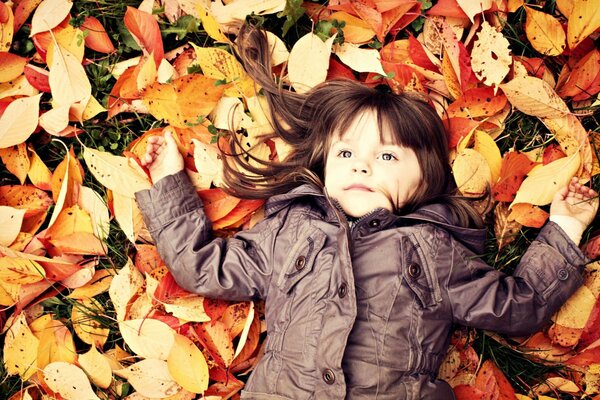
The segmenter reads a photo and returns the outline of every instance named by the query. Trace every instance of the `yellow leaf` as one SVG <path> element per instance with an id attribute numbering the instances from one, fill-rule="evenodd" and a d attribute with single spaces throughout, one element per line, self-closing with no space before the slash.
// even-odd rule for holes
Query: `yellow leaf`
<path id="1" fill-rule="evenodd" d="M 93 228 L 93 234 L 101 240 L 105 240 L 108 236 L 110 227 L 110 217 L 108 208 L 99 194 L 92 189 L 81 185 L 79 192 L 78 205 L 90 215 Z"/>
<path id="2" fill-rule="evenodd" d="M 16 79 L 9 82 L 0 83 L 0 99 L 1 99 L 13 96 L 35 96 L 39 94 L 39 90 L 38 90 L 30 84 L 25 75 L 22 75 Z"/>
<path id="3" fill-rule="evenodd" d="M 106 269 L 101 269 L 96 271 L 94 275 L 90 281 L 83 286 L 77 288 L 66 297 L 74 299 L 79 299 L 90 298 L 105 292 L 109 289 L 110 285 L 111 285 L 114 274 L 112 270 Z"/>
<path id="4" fill-rule="evenodd" d="M 234 29 L 241 26 L 247 15 L 253 14 L 258 15 L 271 14 L 285 10 L 286 0 L 245 0 L 243 1 L 231 1 L 224 5 L 222 2 L 211 2 L 211 10 L 216 21 L 222 25 L 231 25 Z"/>
<path id="5" fill-rule="evenodd" d="M 491 182 L 494 183 L 498 180 L 500 173 L 502 162 L 502 156 L 496 143 L 490 135 L 483 131 L 476 130 L 474 134 L 474 150 L 484 156 L 489 166 L 491 174 Z"/>
<path id="6" fill-rule="evenodd" d="M 105 254 L 107 250 L 103 242 L 94 235 L 94 229 L 90 214 L 77 205 L 61 210 L 54 223 L 46 232 L 46 238 L 59 250 L 65 253 L 76 254 Z"/>
<path id="7" fill-rule="evenodd" d="M 4 52 L 8 52 L 10 50 L 14 33 L 14 15 L 12 10 L 10 6 L 6 3 L 2 3 L 0 6 L 3 10 L 1 13 L 8 17 L 4 22 L 0 22 L 0 51 Z"/>
<path id="8" fill-rule="evenodd" d="M 334 52 L 345 65 L 358 72 L 372 72 L 383 76 L 387 76 L 382 66 L 380 58 L 379 51 L 375 49 L 369 49 L 361 48 L 357 45 L 345 42 L 341 45 L 336 45 L 334 48 Z"/>
<path id="9" fill-rule="evenodd" d="M 600 9 L 596 0 L 574 0 L 573 5 L 569 19 L 567 33 L 567 39 L 569 47 L 573 49 L 586 38 L 600 27 Z"/>
<path id="10" fill-rule="evenodd" d="M 28 176 L 33 185 L 40 189 L 50 191 L 51 189 L 52 174 L 44 162 L 37 154 L 34 150 L 30 148 L 31 154 L 30 163 L 30 167 L 28 172 Z"/>
<path id="11" fill-rule="evenodd" d="M 71 364 L 75 363 L 77 359 L 77 355 L 74 344 L 72 335 L 68 328 L 61 322 L 57 320 L 50 320 L 45 327 L 41 331 L 39 339 L 40 339 L 38 348 L 37 365 L 39 369 L 43 369 L 48 365 L 54 362 L 60 361 Z"/>
<path id="12" fill-rule="evenodd" d="M 240 354 L 246 343 L 251 326 L 253 322 L 255 313 L 254 310 L 254 302 L 250 300 L 248 314 L 245 320 L 245 323 L 237 345 L 236 350 L 234 354 L 234 359 Z"/>
<path id="13" fill-rule="evenodd" d="M 26 210 L 24 209 L 19 209 L 7 206 L 0 206 L 0 224 L 3 228 L 0 232 L 0 244 L 7 246 L 14 242 L 20 232 L 23 220 Z"/>
<path id="14" fill-rule="evenodd" d="M 471 54 L 472 66 L 473 71 L 477 78 L 487 86 L 498 85 L 502 82 L 510 70 L 512 59 L 510 52 L 508 40 L 499 32 L 490 25 L 487 21 L 483 21 L 481 28 L 474 43 Z"/>
<path id="15" fill-rule="evenodd" d="M 99 182 L 107 188 L 122 195 L 133 198 L 136 191 L 147 189 L 151 187 L 150 181 L 146 175 L 133 168 L 128 162 L 127 158 L 113 155 L 107 152 L 102 152 L 88 147 L 84 147 L 83 157 L 90 171 Z"/>
<path id="16" fill-rule="evenodd" d="M 86 121 L 94 117 L 98 114 L 107 110 L 99 103 L 95 97 L 91 96 L 90 97 L 83 111 L 81 118 L 81 120 Z"/>
<path id="17" fill-rule="evenodd" d="M 136 77 L 136 87 L 139 92 L 144 89 L 156 81 L 157 77 L 157 66 L 153 56 L 146 56 L 148 57 L 143 57 L 140 61 L 141 66 L 139 66 L 139 70 Z"/>
<path id="18" fill-rule="evenodd" d="M 115 371 L 116 374 L 128 380 L 138 393 L 144 396 L 152 398 L 164 398 L 176 394 L 182 387 L 175 381 L 171 375 L 166 361 L 158 359 L 146 359 L 132 365 L 125 369 Z"/>
<path id="19" fill-rule="evenodd" d="M 335 20 L 346 23 L 343 29 L 345 42 L 357 44 L 362 44 L 367 43 L 372 40 L 376 33 L 368 23 L 361 19 L 343 11 L 338 11 L 331 14 L 327 19 L 330 21 Z"/>
<path id="20" fill-rule="evenodd" d="M 49 133 L 53 135 L 57 135 L 64 130 L 68 126 L 69 120 L 69 114 L 70 104 L 65 104 L 60 106 L 56 106 L 50 110 L 41 115 L 39 119 L 39 123 L 41 127 Z"/>
<path id="21" fill-rule="evenodd" d="M 135 243 L 134 209 L 136 203 L 134 199 L 130 197 L 122 195 L 117 192 L 113 192 L 113 200 L 112 204 L 115 218 L 119 225 L 119 226 L 131 243 Z"/>
<path id="22" fill-rule="evenodd" d="M 548 164 L 534 168 L 523 182 L 518 191 L 512 204 L 521 203 L 528 203 L 536 205 L 545 205 L 550 203 L 555 193 L 561 188 L 567 185 L 579 168 L 580 158 L 578 152 L 572 155 L 558 159 Z"/>
<path id="23" fill-rule="evenodd" d="M 85 48 L 84 43 L 84 35 L 82 30 L 69 25 L 54 33 L 53 39 L 47 47 L 46 61 L 47 65 L 53 65 L 53 59 L 57 43 L 60 47 L 73 55 L 80 63 L 83 61 Z"/>
<path id="24" fill-rule="evenodd" d="M 521 7 L 524 5 L 524 0 L 508 0 L 508 10 L 511 14 L 512 13 L 516 11 Z"/>
<path id="25" fill-rule="evenodd" d="M 205 76 L 218 80 L 225 80 L 229 82 L 236 80 L 242 80 L 247 75 L 242 66 L 233 55 L 222 49 L 211 47 L 201 47 L 191 43 L 195 50 L 197 60 Z"/>
<path id="26" fill-rule="evenodd" d="M 591 314 L 596 301 L 596 298 L 587 286 L 580 286 L 552 318 L 555 323 L 568 328 L 582 329 L 584 328 Z"/>
<path id="27" fill-rule="evenodd" d="M 68 206 L 72 203 L 71 198 L 73 193 L 81 184 L 83 178 L 78 170 L 78 162 L 74 158 L 72 151 L 67 151 L 64 159 L 54 171 L 52 186 L 53 196 L 56 202 L 48 227 L 49 229 L 55 222 L 63 208 L 63 207 Z M 64 174 L 58 171 L 64 169 Z"/>
<path id="28" fill-rule="evenodd" d="M 37 352 L 39 341 L 32 333 L 26 321 L 24 313 L 20 313 L 13 321 L 4 337 L 3 361 L 8 375 L 13 375 L 18 374 L 23 381 L 27 381 L 36 371 L 36 366 Z"/>
<path id="29" fill-rule="evenodd" d="M 138 356 L 163 360 L 166 360 L 173 345 L 175 332 L 173 329 L 163 322 L 158 320 L 148 318 L 146 319 L 140 319 L 123 321 L 119 322 L 119 328 L 122 336 L 125 342 Z"/>
<path id="30" fill-rule="evenodd" d="M 564 15 L 567 19 L 570 18 L 574 5 L 574 0 L 557 0 L 556 3 L 557 8 L 559 9 L 560 13 Z"/>
<path id="31" fill-rule="evenodd" d="M 320 83 L 324 82 L 327 76 L 329 65 L 329 61 L 332 49 L 332 45 L 336 35 L 334 35 L 324 43 L 316 34 L 308 33 L 299 39 L 294 45 L 290 53 L 288 64 L 288 73 L 290 82 L 297 92 L 303 93 Z"/>
<path id="32" fill-rule="evenodd" d="M 4 149 L 0 149 L 0 156 L 7 169 L 18 178 L 21 184 L 24 184 L 26 178 L 30 167 L 30 160 L 27 151 L 27 147 L 24 142 Z"/>
<path id="33" fill-rule="evenodd" d="M 98 396 L 94 393 L 89 380 L 85 373 L 79 367 L 67 362 L 58 361 L 48 364 L 43 371 L 44 381 L 51 390 L 59 394 L 66 400 L 78 400 L 82 399 L 91 400 L 100 400 Z"/>
<path id="34" fill-rule="evenodd" d="M 204 322 L 212 320 L 206 313 L 203 306 L 204 301 L 204 297 L 196 295 L 192 296 L 175 298 L 166 303 L 163 303 L 166 311 L 176 317 L 189 322 Z"/>
<path id="35" fill-rule="evenodd" d="M 0 118 L 0 148 L 6 148 L 26 141 L 36 128 L 38 123 L 39 105 L 41 94 L 30 97 L 20 98 L 12 101 L 8 106 Z"/>
<path id="36" fill-rule="evenodd" d="M 561 116 L 570 112 L 564 101 L 560 98 L 549 84 L 542 80 L 535 77 L 528 76 L 524 77 L 517 77 L 504 84 L 500 85 L 500 87 L 507 97 L 510 103 L 522 112 L 529 115 L 540 117 L 556 118 Z"/>
<path id="37" fill-rule="evenodd" d="M 91 346 L 89 351 L 79 356 L 78 362 L 81 367 L 89 377 L 92 383 L 100 388 L 107 389 L 110 385 L 112 381 L 112 370 L 108 358 L 102 354 L 98 352 L 95 346 Z"/>
<path id="38" fill-rule="evenodd" d="M 193 11 L 197 11 L 197 16 L 202 22 L 202 26 L 206 33 L 213 39 L 218 42 L 228 43 L 229 39 L 225 36 L 221 29 L 219 24 L 210 12 L 199 4 L 194 7 L 190 7 L 188 13 L 194 15 Z"/>
<path id="39" fill-rule="evenodd" d="M 176 333 L 174 344 L 167 360 L 168 370 L 175 381 L 185 389 L 193 393 L 201 394 L 208 388 L 209 376 L 208 367 L 205 357 L 198 347 L 188 338 Z"/>
<path id="40" fill-rule="evenodd" d="M 71 53 L 63 48 L 59 45 L 55 50 L 52 64 L 50 65 L 49 80 L 49 84 L 51 89 L 55 107 L 60 106 L 70 106 L 74 103 L 88 98 L 91 94 L 91 85 L 84 69 L 79 60 Z"/>
<path id="41" fill-rule="evenodd" d="M 71 318 L 72 323 L 76 334 L 83 342 L 99 348 L 103 347 L 107 340 L 109 332 L 108 328 L 103 326 L 101 322 L 93 317 L 101 317 L 105 315 L 104 307 L 96 300 L 92 298 L 85 298 L 73 303 Z"/>
<path id="42" fill-rule="evenodd" d="M 19 297 L 21 286 L 20 284 L 13 284 L 5 282 L 0 281 L 0 305 L 9 307 L 15 304 L 19 299 Z"/>
<path id="43" fill-rule="evenodd" d="M 491 171 L 486 159 L 483 155 L 472 149 L 464 149 L 455 158 L 452 168 L 454 177 L 458 188 L 461 193 L 466 196 L 480 196 L 486 191 L 490 184 L 491 178 Z"/>
<path id="44" fill-rule="evenodd" d="M 124 320 L 126 313 L 128 303 L 132 298 L 144 284 L 144 279 L 140 272 L 132 265 L 131 260 L 128 260 L 126 264 L 119 271 L 112 281 L 109 290 L 109 294 L 116 312 L 117 320 L 120 321 Z"/>
<path id="45" fill-rule="evenodd" d="M 4 257 L 0 257 L 0 280 L 8 283 L 23 284 L 38 282 L 45 278 L 45 272 L 41 265 L 37 261 L 20 258 L 15 258 L 6 256 Z"/>
<path id="46" fill-rule="evenodd" d="M 73 5 L 72 1 L 68 0 L 44 0 L 37 8 L 32 17 L 30 37 L 39 32 L 44 32 L 50 30 L 60 24 L 68 15 Z"/>
<path id="47" fill-rule="evenodd" d="M 194 146 L 194 160 L 196 168 L 202 178 L 202 186 L 207 189 L 210 188 L 211 183 L 215 182 L 217 186 L 221 181 L 220 174 L 222 170 L 222 163 L 219 158 L 219 154 L 216 146 L 210 144 L 206 144 L 196 139 L 192 139 Z"/>
<path id="48" fill-rule="evenodd" d="M 469 18 L 471 22 L 474 22 L 474 17 L 478 15 L 483 15 L 483 12 L 490 9 L 492 7 L 493 1 L 491 0 L 457 0 L 457 2 L 460 7 L 465 13 Z"/>
<path id="49" fill-rule="evenodd" d="M 563 53 L 566 47 L 566 35 L 559 21 L 550 15 L 527 6 L 525 8 L 527 17 L 525 25 L 525 31 L 528 38 L 533 47 L 542 54 L 549 56 L 557 56 Z"/>
<path id="50" fill-rule="evenodd" d="M 164 120 L 171 125 L 180 128 L 185 128 L 197 124 L 212 111 L 221 97 L 225 89 L 224 85 L 215 86 L 216 80 L 199 74 L 193 74 L 178 78 L 167 84 L 155 83 L 149 86 L 142 95 L 143 104 L 147 106 L 150 112 L 155 118 Z"/>

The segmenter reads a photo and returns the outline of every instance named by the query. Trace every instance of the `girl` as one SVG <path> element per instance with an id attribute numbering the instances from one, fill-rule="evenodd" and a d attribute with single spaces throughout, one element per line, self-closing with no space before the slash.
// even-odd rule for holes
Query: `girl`
<path id="1" fill-rule="evenodd" d="M 476 258 L 483 250 L 484 233 L 478 215 L 453 193 L 446 137 L 440 118 L 427 103 L 409 94 L 382 93 L 352 81 L 328 81 L 303 95 L 283 90 L 272 80 L 267 41 L 259 30 L 241 32 L 240 58 L 268 97 L 275 132 L 295 149 L 285 161 L 256 167 L 242 157 L 226 157 L 224 178 L 230 191 L 245 198 L 268 197 L 263 222 L 228 239 L 212 238 L 210 222 L 203 213 L 201 202 L 183 170 L 183 162 L 171 134 L 150 138 L 142 161 L 149 169 L 155 186 L 136 195 L 148 227 L 163 258 L 179 284 L 187 290 L 210 297 L 230 299 L 265 299 L 268 335 L 265 352 L 242 392 L 242 399 L 453 399 L 451 387 L 436 377 L 454 323 L 521 336 L 538 330 L 582 282 L 581 272 L 586 260 L 576 244 L 597 211 L 596 192 L 579 184 L 576 178 L 556 194 L 551 206 L 551 219 L 524 255 L 513 276 L 507 276 Z M 240 166 L 253 173 L 240 174 Z"/>

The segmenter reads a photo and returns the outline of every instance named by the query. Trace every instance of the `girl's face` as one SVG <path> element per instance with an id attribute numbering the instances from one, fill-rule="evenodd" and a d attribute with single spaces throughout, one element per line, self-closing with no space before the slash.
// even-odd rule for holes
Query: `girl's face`
<path id="1" fill-rule="evenodd" d="M 382 208 L 392 211 L 399 209 L 406 203 L 421 182 L 422 174 L 416 155 L 412 149 L 395 145 L 391 139 L 381 143 L 376 115 L 374 111 L 367 111 L 357 116 L 346 131 L 334 135 L 327 156 L 325 168 L 325 187 L 330 197 L 338 201 L 345 213 L 352 217 L 361 217 L 376 208 Z"/>

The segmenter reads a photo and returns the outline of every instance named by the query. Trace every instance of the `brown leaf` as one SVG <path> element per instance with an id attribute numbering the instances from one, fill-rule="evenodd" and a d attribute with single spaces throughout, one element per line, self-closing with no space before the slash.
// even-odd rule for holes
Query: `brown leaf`
<path id="1" fill-rule="evenodd" d="M 498 245 L 498 252 L 502 251 L 502 248 L 515 240 L 521 228 L 521 224 L 513 219 L 509 219 L 508 217 L 511 211 L 508 207 L 507 203 L 500 203 L 495 207 L 494 214 L 494 232 Z"/>

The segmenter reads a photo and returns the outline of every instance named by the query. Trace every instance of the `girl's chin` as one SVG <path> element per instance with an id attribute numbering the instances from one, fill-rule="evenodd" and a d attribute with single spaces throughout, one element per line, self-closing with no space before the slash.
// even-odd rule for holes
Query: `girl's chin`
<path id="1" fill-rule="evenodd" d="M 391 204 L 382 202 L 340 202 L 341 207 L 348 216 L 355 218 L 359 218 L 364 216 L 377 209 L 383 208 L 389 211 L 393 211 Z"/>

